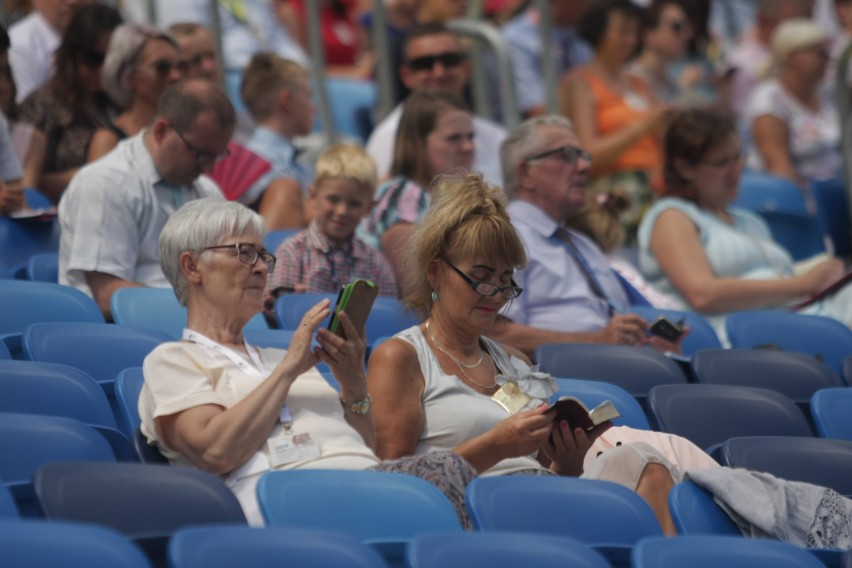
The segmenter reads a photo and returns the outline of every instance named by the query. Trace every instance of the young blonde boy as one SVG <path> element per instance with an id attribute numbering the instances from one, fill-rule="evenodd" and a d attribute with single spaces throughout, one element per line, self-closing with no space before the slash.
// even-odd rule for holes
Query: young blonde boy
<path id="1" fill-rule="evenodd" d="M 313 210 L 313 220 L 308 228 L 282 243 L 275 252 L 277 262 L 275 270 L 269 279 L 267 293 L 274 297 L 284 291 L 320 293 L 337 292 L 341 286 L 358 278 L 370 279 L 378 285 L 380 295 L 398 297 L 398 288 L 392 269 L 381 253 L 355 236 L 357 226 L 370 209 L 377 178 L 375 162 L 360 146 L 339 143 L 327 149 L 320 156 L 316 164 L 316 176 L 309 193 L 309 204 Z"/>

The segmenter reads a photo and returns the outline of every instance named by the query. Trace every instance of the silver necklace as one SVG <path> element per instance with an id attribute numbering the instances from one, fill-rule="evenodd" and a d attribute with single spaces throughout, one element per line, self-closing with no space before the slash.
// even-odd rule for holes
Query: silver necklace
<path id="1" fill-rule="evenodd" d="M 440 351 L 456 363 L 464 377 L 470 382 L 484 389 L 490 389 L 498 386 L 495 378 L 492 385 L 483 385 L 470 377 L 465 370 L 465 367 L 471 369 L 479 366 L 483 361 L 485 351 L 480 348 L 480 356 L 478 362 L 473 365 L 468 365 L 464 364 L 440 345 L 432 333 L 428 321 L 425 324 L 425 328 L 433 344 Z M 496 368 L 490 357 L 488 359 L 491 364 L 492 370 L 496 372 Z"/>

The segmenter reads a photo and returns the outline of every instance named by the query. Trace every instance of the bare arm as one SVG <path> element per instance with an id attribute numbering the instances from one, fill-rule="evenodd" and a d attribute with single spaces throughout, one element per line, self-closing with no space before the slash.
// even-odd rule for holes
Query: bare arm
<path id="1" fill-rule="evenodd" d="M 15 212 L 23 208 L 26 203 L 24 192 L 20 180 L 14 180 L 4 183 L 0 182 L 0 215 L 7 215 Z"/>
<path id="2" fill-rule="evenodd" d="M 139 287 L 144 287 L 142 284 L 125 280 L 107 273 L 91 271 L 85 273 L 86 284 L 90 287 L 94 299 L 107 321 L 111 321 L 110 301 L 113 293 L 120 288 Z"/>
<path id="3" fill-rule="evenodd" d="M 119 141 L 118 137 L 112 130 L 105 128 L 100 128 L 94 132 L 90 141 L 87 156 L 87 163 L 91 163 L 109 152 L 116 147 Z"/>
<path id="4" fill-rule="evenodd" d="M 241 466 L 264 444 L 278 421 L 281 409 L 286 402 L 290 387 L 299 375 L 315 364 L 317 360 L 310 348 L 312 335 L 317 326 L 329 313 L 329 304 L 326 299 L 310 309 L 294 334 L 285 357 L 266 380 L 262 381 L 249 395 L 233 407 L 226 409 L 217 405 L 202 405 L 156 419 L 156 426 L 165 444 L 185 457 L 197 467 L 218 475 L 226 474 Z"/>
<path id="5" fill-rule="evenodd" d="M 37 188 L 47 195 L 54 203 L 58 203 L 64 191 L 74 176 L 78 172 L 80 168 L 71 168 L 66 170 L 50 173 L 42 173 L 39 178 Z"/>
<path id="6" fill-rule="evenodd" d="M 392 268 L 398 281 L 402 281 L 401 274 L 403 273 L 408 243 L 415 230 L 415 225 L 407 222 L 399 222 L 387 229 L 381 238 L 381 249 Z"/>
<path id="7" fill-rule="evenodd" d="M 30 145 L 23 166 L 23 176 L 21 181 L 23 188 L 38 188 L 38 183 L 46 153 L 46 139 L 44 135 L 40 130 L 34 129 L 30 139 Z"/>
<path id="8" fill-rule="evenodd" d="M 264 219 L 265 228 L 269 231 L 282 229 L 303 228 L 307 223 L 305 222 L 303 196 L 297 180 L 290 178 L 279 178 L 272 181 L 261 196 L 258 212 Z"/>
<path id="9" fill-rule="evenodd" d="M 575 132 L 581 144 L 592 156 L 592 171 L 611 165 L 626 150 L 638 140 L 651 132 L 663 122 L 664 107 L 654 107 L 639 119 L 632 122 L 616 132 L 604 135 L 598 132 L 595 121 L 595 113 L 596 103 L 594 95 L 586 80 L 578 72 L 570 72 L 562 80 L 560 90 L 560 106 L 562 114 L 566 115 L 573 123 Z"/>
<path id="10" fill-rule="evenodd" d="M 756 118 L 752 125 L 752 133 L 753 141 L 767 172 L 790 180 L 797 183 L 799 181 L 792 161 L 789 145 L 789 131 L 787 125 L 778 117 L 770 115 L 763 115 Z"/>
<path id="11" fill-rule="evenodd" d="M 754 280 L 738 278 L 719 278 L 713 272 L 700 241 L 698 230 L 686 215 L 676 210 L 666 210 L 658 218 L 651 234 L 651 250 L 675 288 L 679 291 L 693 309 L 700 312 L 726 312 L 743 309 L 753 309 L 777 305 L 818 291 L 840 275 L 842 268 L 837 260 L 826 261 L 802 276 L 764 280 Z"/>

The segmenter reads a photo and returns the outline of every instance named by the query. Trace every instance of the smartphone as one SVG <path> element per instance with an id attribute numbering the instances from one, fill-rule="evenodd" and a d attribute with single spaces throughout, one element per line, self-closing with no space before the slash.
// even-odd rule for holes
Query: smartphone
<path id="1" fill-rule="evenodd" d="M 651 325 L 649 331 L 651 335 L 657 336 L 672 342 L 676 342 L 684 333 L 683 327 L 683 320 L 681 320 L 677 323 L 673 323 L 664 316 L 659 316 Z"/>
<path id="2" fill-rule="evenodd" d="M 358 279 L 342 287 L 339 293 L 328 327 L 329 331 L 345 338 L 344 330 L 337 315 L 340 311 L 345 311 L 351 322 L 356 329 L 363 329 L 372 306 L 378 293 L 378 287 L 374 282 L 363 279 Z"/>

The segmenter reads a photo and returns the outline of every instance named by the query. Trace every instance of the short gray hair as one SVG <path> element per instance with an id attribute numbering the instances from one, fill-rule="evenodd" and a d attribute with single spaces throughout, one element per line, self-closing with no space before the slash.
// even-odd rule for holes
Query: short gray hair
<path id="1" fill-rule="evenodd" d="M 573 132 L 572 122 L 563 116 L 551 114 L 528 119 L 515 128 L 502 142 L 500 152 L 504 191 L 509 198 L 514 197 L 518 190 L 517 165 L 532 155 L 544 150 L 538 130 L 543 126 L 551 126 L 563 128 Z"/>
<path id="2" fill-rule="evenodd" d="M 130 76 L 138 67 L 139 58 L 148 40 L 159 39 L 168 42 L 179 52 L 179 46 L 173 36 L 166 32 L 144 24 L 124 24 L 117 27 L 111 36 L 106 56 L 102 70 L 102 84 L 104 89 L 113 101 L 122 109 L 127 109 L 131 104 L 133 94 L 130 90 L 129 84 Z"/>
<path id="3" fill-rule="evenodd" d="M 194 252 L 200 255 L 203 248 L 217 245 L 227 238 L 253 232 L 263 236 L 264 228 L 262 217 L 242 204 L 214 197 L 189 201 L 169 217 L 159 237 L 160 263 L 164 274 L 172 286 L 180 304 L 185 306 L 187 302 L 187 290 L 186 281 L 181 270 L 180 257 L 183 252 Z"/>

